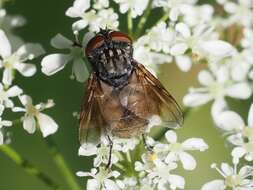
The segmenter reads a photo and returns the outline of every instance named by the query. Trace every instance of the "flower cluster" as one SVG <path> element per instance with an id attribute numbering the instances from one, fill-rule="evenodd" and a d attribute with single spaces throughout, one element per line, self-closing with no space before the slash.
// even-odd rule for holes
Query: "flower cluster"
<path id="1" fill-rule="evenodd" d="M 252 161 L 253 157 L 253 108 L 250 108 L 247 125 L 236 112 L 231 111 L 227 98 L 245 100 L 252 96 L 253 64 L 253 0 L 216 0 L 215 2 L 203 4 L 197 0 L 148 0 L 138 1 L 116 0 L 112 1 L 104 0 L 74 0 L 73 4 L 66 11 L 66 16 L 76 19 L 72 26 L 74 40 L 70 40 L 58 33 L 51 41 L 51 46 L 61 50 L 66 49 L 70 52 L 50 54 L 44 57 L 41 63 L 43 73 L 50 76 L 63 69 L 67 63 L 73 62 L 71 78 L 83 83 L 88 77 L 88 69 L 86 59 L 83 50 L 90 38 L 101 29 L 108 29 L 118 30 L 121 26 L 119 20 L 126 14 L 129 35 L 133 38 L 134 59 L 143 64 L 155 75 L 159 73 L 159 64 L 175 63 L 181 71 L 186 72 L 199 65 L 203 65 L 198 75 L 200 87 L 190 87 L 188 92 L 183 99 L 183 104 L 188 107 L 198 107 L 212 101 L 211 114 L 216 126 L 223 131 L 229 143 L 233 145 L 232 155 L 234 168 L 223 162 L 221 169 L 213 165 L 225 179 L 223 180 L 216 180 L 203 185 L 202 190 L 231 188 L 235 190 L 252 189 L 252 167 L 247 165 L 242 166 L 238 174 L 237 168 L 241 160 Z M 79 155 L 86 156 L 94 156 L 93 169 L 89 172 L 78 172 L 77 176 L 90 176 L 87 185 L 87 189 L 127 189 L 132 190 L 139 189 L 143 190 L 156 189 L 160 190 L 171 189 L 183 189 L 185 182 L 183 177 L 173 173 L 179 164 L 186 170 L 191 170 L 195 169 L 197 162 L 187 151 L 194 150 L 204 151 L 209 147 L 201 138 L 190 138 L 182 143 L 178 143 L 176 132 L 168 131 L 165 136 L 168 142 L 164 143 L 147 136 L 146 149 L 142 150 L 144 145 L 140 139 L 131 139 L 131 140 L 112 138 L 113 147 L 110 151 L 110 140 L 103 137 L 99 146 L 84 143 L 79 150 Z M 164 14 L 149 28 L 145 28 L 145 24 L 153 10 L 160 10 Z M 33 74 L 31 69 L 25 74 L 15 65 L 11 67 L 16 69 L 25 76 L 29 76 Z M 7 78 L 10 69 L 5 67 L 6 73 L 5 83 L 13 81 L 11 77 Z M 27 115 L 26 120 L 32 123 L 34 117 L 26 111 Z M 110 166 L 108 168 L 108 160 L 111 160 Z M 40 115 L 35 116 L 39 121 Z M 84 33 L 82 41 L 80 35 Z M 42 109 L 38 108 L 36 114 Z M 3 60 L 7 58 L 3 54 Z M 25 61 L 17 56 L 19 60 Z"/>
<path id="2" fill-rule="evenodd" d="M 25 94 L 23 89 L 15 84 L 15 78 L 16 74 L 20 74 L 24 77 L 31 77 L 35 75 L 37 70 L 35 64 L 30 62 L 38 57 L 45 53 L 45 52 L 41 45 L 36 43 L 23 43 L 22 39 L 13 33 L 15 28 L 23 26 L 25 23 L 25 19 L 20 16 L 12 16 L 8 15 L 6 11 L 3 7 L 4 2 L 1 0 L 0 17 L 0 66 L 1 74 L 2 78 L 0 84 L 0 145 L 7 143 L 9 143 L 11 139 L 8 139 L 7 131 L 6 129 L 11 126 L 18 121 L 23 122 L 23 128 L 30 133 L 34 133 L 37 125 L 39 127 L 44 137 L 45 137 L 56 132 L 58 128 L 58 126 L 54 120 L 49 116 L 40 112 L 43 110 L 52 107 L 54 104 L 52 100 L 50 100 L 46 103 L 41 103 L 35 106 L 32 103 L 31 97 Z M 24 116 L 19 119 L 15 120 L 15 122 L 2 119 L 5 111 L 5 110 L 9 109 L 13 112 L 25 112 Z M 18 107 L 14 103 L 14 99 L 19 99 L 24 108 Z"/>
<path id="3" fill-rule="evenodd" d="M 98 189 L 101 187 L 108 189 L 112 188 L 117 189 L 127 189 L 131 190 L 140 189 L 155 189 L 164 190 L 169 188 L 174 189 L 178 188 L 183 189 L 185 185 L 185 181 L 183 177 L 173 173 L 177 167 L 179 161 L 185 170 L 194 170 L 197 164 L 195 158 L 187 152 L 196 150 L 200 151 L 204 151 L 209 147 L 201 138 L 190 138 L 181 143 L 177 141 L 177 134 L 173 131 L 168 131 L 165 135 L 167 142 L 163 143 L 156 141 L 150 137 L 147 137 L 146 146 L 152 147 L 152 150 L 143 149 L 143 144 L 137 139 L 131 139 L 133 140 L 113 138 L 113 147 L 111 161 L 113 171 L 111 173 L 106 167 L 110 155 L 109 152 L 109 143 L 105 138 L 102 144 L 98 147 L 87 144 L 82 145 L 79 150 L 79 155 L 84 156 L 88 156 L 95 155 L 93 166 L 96 167 L 92 169 L 90 173 L 86 172 L 77 172 L 77 175 L 81 177 L 86 176 L 90 176 L 94 179 L 89 179 L 87 185 L 88 190 L 93 188 Z"/>

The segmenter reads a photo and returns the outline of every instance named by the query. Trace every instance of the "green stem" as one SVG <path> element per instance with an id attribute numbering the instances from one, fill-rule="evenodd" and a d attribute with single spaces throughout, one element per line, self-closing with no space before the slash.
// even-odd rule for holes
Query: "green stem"
<path id="1" fill-rule="evenodd" d="M 67 164 L 65 160 L 57 148 L 57 145 L 56 145 L 51 137 L 46 137 L 45 140 L 47 144 L 55 162 L 58 168 L 62 174 L 65 178 L 71 190 L 82 190 L 82 189 L 76 180 L 76 178 L 75 176 L 70 169 Z M 21 120 L 19 119 L 15 120 L 14 119 L 13 125 L 16 125 L 21 124 Z M 21 157 L 17 154 L 16 152 L 17 156 Z"/>
<path id="2" fill-rule="evenodd" d="M 137 26 L 135 37 L 137 39 L 140 35 L 142 32 L 144 27 L 151 12 L 152 4 L 153 4 L 153 0 L 149 0 L 149 2 L 145 11 L 139 22 Z"/>
<path id="3" fill-rule="evenodd" d="M 60 190 L 61 188 L 56 183 L 51 180 L 51 178 L 44 173 L 43 173 L 37 168 L 27 160 L 26 160 L 19 155 L 14 149 L 7 145 L 1 145 L 0 147 L 0 151 L 3 153 L 8 157 L 15 163 L 19 166 L 23 168 L 25 172 L 36 177 L 47 185 L 52 189 L 56 190 Z"/>
<path id="4" fill-rule="evenodd" d="M 170 128 L 163 127 L 160 132 L 156 135 L 155 134 L 154 140 L 158 141 L 162 139 L 167 131 L 172 129 Z M 190 108 L 186 108 L 183 112 L 183 117 L 186 118 L 186 116 L 190 113 L 191 109 Z"/>
<path id="5" fill-rule="evenodd" d="M 163 21 L 164 23 L 169 17 L 169 13 L 165 13 L 163 16 L 163 17 L 160 18 L 156 23 L 156 25 L 159 23 Z"/>
<path id="6" fill-rule="evenodd" d="M 128 28 L 128 32 L 131 37 L 133 37 L 133 24 L 132 17 L 132 13 L 131 9 L 129 9 L 127 17 Z"/>
<path id="7" fill-rule="evenodd" d="M 76 180 L 76 177 L 68 166 L 65 160 L 57 148 L 57 145 L 56 145 L 51 137 L 48 137 L 45 139 L 47 143 L 54 160 L 59 170 L 60 170 L 69 186 L 69 189 L 74 190 L 82 190 L 82 189 L 79 184 Z"/>

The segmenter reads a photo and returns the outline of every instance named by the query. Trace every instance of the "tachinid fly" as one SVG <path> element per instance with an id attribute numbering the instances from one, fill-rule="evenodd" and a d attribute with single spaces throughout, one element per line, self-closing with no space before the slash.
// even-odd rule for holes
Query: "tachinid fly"
<path id="1" fill-rule="evenodd" d="M 101 135 L 111 136 L 110 135 L 122 138 L 129 138 L 144 134 L 149 122 L 150 118 L 155 115 L 160 116 L 162 122 L 172 128 L 181 125 L 183 121 L 182 113 L 178 105 L 175 100 L 163 86 L 158 79 L 151 74 L 144 66 L 133 59 L 133 50 L 131 38 L 122 32 L 109 30 L 102 30 L 91 39 L 88 44 L 85 51 L 87 57 L 93 68 L 93 72 L 91 74 L 88 82 L 87 93 L 86 97 L 81 109 L 80 118 L 80 126 L 79 137 L 81 143 L 92 143 L 99 144 Z"/>

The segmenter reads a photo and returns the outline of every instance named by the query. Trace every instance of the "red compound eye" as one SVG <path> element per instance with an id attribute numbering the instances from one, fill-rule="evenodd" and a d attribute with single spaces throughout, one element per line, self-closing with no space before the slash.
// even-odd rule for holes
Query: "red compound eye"
<path id="1" fill-rule="evenodd" d="M 109 35 L 112 40 L 113 41 L 126 42 L 132 44 L 132 39 L 127 35 L 121 32 L 117 31 L 112 31 L 114 32 L 109 33 Z"/>
<path id="2" fill-rule="evenodd" d="M 96 36 L 89 41 L 86 47 L 86 51 L 85 49 L 86 55 L 88 55 L 92 52 L 91 51 L 97 48 L 102 45 L 105 41 L 104 37 L 100 35 Z"/>

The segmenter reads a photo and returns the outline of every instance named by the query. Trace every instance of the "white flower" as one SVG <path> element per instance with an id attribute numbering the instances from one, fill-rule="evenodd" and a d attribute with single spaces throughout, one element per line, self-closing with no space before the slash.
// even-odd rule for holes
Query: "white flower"
<path id="1" fill-rule="evenodd" d="M 244 26 L 252 26 L 253 19 L 253 15 L 252 11 L 253 7 L 253 1 L 251 0 L 238 0 L 237 3 L 229 1 L 225 2 L 224 7 L 225 11 L 226 11 L 230 14 L 228 20 L 230 24 L 234 24 L 234 23 L 243 25 Z"/>
<path id="2" fill-rule="evenodd" d="M 145 65 L 150 72 L 155 75 L 158 71 L 158 68 L 159 64 L 168 63 L 169 63 L 172 61 L 172 57 L 169 55 L 161 53 L 158 53 L 150 50 L 150 48 L 143 45 L 138 41 L 133 44 L 134 48 L 134 52 L 133 56 L 135 60 L 144 65 Z"/>
<path id="3" fill-rule="evenodd" d="M 0 119 L 0 129 L 4 127 L 8 127 L 12 126 L 12 121 L 4 120 L 2 120 L 1 116 Z"/>
<path id="4" fill-rule="evenodd" d="M 191 29 L 189 26 L 184 23 L 179 23 L 175 25 L 176 32 L 177 30 L 176 40 L 175 44 L 171 48 L 170 53 L 174 56 L 180 69 L 181 67 L 183 71 L 188 71 L 191 67 L 191 61 L 183 57 L 179 57 L 185 54 L 187 50 L 191 50 L 191 54 L 196 61 L 200 60 L 204 58 L 209 59 L 213 62 L 215 57 L 215 61 L 220 60 L 220 59 L 231 55 L 234 50 L 232 46 L 226 42 L 217 39 L 217 35 L 213 32 L 211 28 L 204 24 L 200 24 Z"/>
<path id="5" fill-rule="evenodd" d="M 155 167 L 153 171 L 152 171 L 148 174 L 148 178 L 153 180 L 153 183 L 157 184 L 157 186 L 158 190 L 166 190 L 169 188 L 173 190 L 178 189 L 176 188 L 183 189 L 184 189 L 185 183 L 185 182 L 184 178 L 178 175 L 170 174 L 170 171 L 176 169 L 178 165 L 172 162 L 166 164 L 157 159 L 157 160 L 154 161 L 155 165 Z"/>
<path id="6" fill-rule="evenodd" d="M 72 7 L 68 8 L 67 12 L 66 10 L 66 15 L 73 18 L 80 17 L 82 17 L 82 13 L 83 13 L 90 8 L 90 0 L 84 0 L 86 1 L 80 0 L 75 0 Z"/>
<path id="7" fill-rule="evenodd" d="M 235 112 L 231 111 L 226 111 L 222 112 L 218 118 L 217 126 L 223 130 L 224 130 L 228 137 L 229 142 L 237 146 L 241 146 L 241 148 L 245 147 L 244 154 L 248 152 L 252 154 L 252 158 L 251 158 L 253 161 L 253 147 L 252 145 L 252 150 L 250 150 L 250 144 L 253 144 L 253 104 L 252 104 L 249 111 L 248 118 L 248 122 L 246 125 L 245 123 L 240 115 Z"/>
<path id="8" fill-rule="evenodd" d="M 217 101 L 227 96 L 234 98 L 241 99 L 246 99 L 250 97 L 252 93 L 252 90 L 250 86 L 247 82 L 236 82 L 231 80 L 230 77 L 228 67 L 225 65 L 219 68 L 215 73 L 214 73 L 209 72 L 211 71 L 203 70 L 199 73 L 198 78 L 199 82 L 204 86 L 200 88 L 190 88 L 189 94 L 188 94 L 184 97 L 183 101 L 186 106 L 190 106 L 192 107 L 199 106 L 213 100 Z"/>
<path id="9" fill-rule="evenodd" d="M 98 172 L 94 167 L 91 171 L 92 172 L 84 172 L 80 171 L 75 174 L 80 177 L 84 177 L 89 176 L 93 177 L 93 179 L 89 179 L 87 183 L 87 190 L 119 190 L 119 188 L 116 182 L 109 178 L 117 178 L 120 174 L 119 172 L 115 171 L 109 171 L 109 170 L 102 167 L 100 167 Z"/>
<path id="10" fill-rule="evenodd" d="M 182 12 L 181 10 L 182 6 L 189 4 L 194 4 L 198 1 L 196 0 L 154 0 L 154 3 L 153 3 L 155 7 L 163 7 L 165 12 L 168 12 L 169 10 L 169 16 L 170 20 L 175 21 L 176 21 Z"/>
<path id="11" fill-rule="evenodd" d="M 98 14 L 97 12 L 98 18 L 96 22 L 99 23 L 96 25 L 98 25 L 96 30 L 93 30 L 97 32 L 102 28 L 103 29 L 104 29 L 108 28 L 113 30 L 117 30 L 118 26 L 119 26 L 118 15 L 114 12 L 112 8 L 108 8 L 110 9 L 105 9 L 99 10 Z"/>
<path id="12" fill-rule="evenodd" d="M 148 4 L 148 0 L 113 0 L 120 5 L 120 12 L 124 14 L 125 13 L 130 10 L 131 12 L 132 18 L 136 18 L 138 16 L 142 15 Z"/>
<path id="13" fill-rule="evenodd" d="M 12 126 L 12 122 L 7 120 L 2 120 L 1 116 L 0 118 L 0 145 L 4 144 L 4 136 L 1 130 L 3 127 L 8 127 Z"/>
<path id="14" fill-rule="evenodd" d="M 253 65 L 253 56 L 251 51 L 246 49 L 240 52 L 237 52 L 229 59 L 225 61 L 229 64 L 230 64 L 231 68 L 231 76 L 233 80 L 238 81 L 247 81 L 248 76 L 252 65 Z"/>
<path id="15" fill-rule="evenodd" d="M 35 105 L 34 106 L 31 97 L 27 95 L 23 95 L 19 97 L 20 101 L 24 107 L 25 108 L 19 107 L 12 108 L 14 112 L 25 112 L 25 114 L 22 120 L 23 120 L 23 127 L 27 132 L 31 134 L 35 132 L 36 128 L 36 120 L 34 119 L 37 119 L 38 124 L 43 136 L 43 137 L 47 137 L 49 135 L 53 134 L 58 130 L 58 126 L 56 122 L 49 116 L 43 113 L 40 112 L 44 110 L 45 109 L 50 108 L 55 105 L 54 104 L 52 100 L 48 100 L 48 102 L 46 103 L 42 103 Z"/>
<path id="16" fill-rule="evenodd" d="M 24 26 L 26 23 L 26 21 L 24 17 L 20 15 L 9 15 L 5 9 L 0 9 L 0 28 L 5 31 L 5 33 L 7 36 L 9 40 L 12 45 L 12 49 L 16 50 L 19 47 L 23 44 L 23 39 L 20 37 L 14 34 L 14 30 L 17 28 Z"/>
<path id="17" fill-rule="evenodd" d="M 137 183 L 137 179 L 133 177 L 127 177 L 122 180 L 120 181 L 124 184 L 124 188 L 122 189 L 127 190 L 135 190 L 135 189 L 137 190 L 139 187 Z"/>
<path id="18" fill-rule="evenodd" d="M 242 44 L 243 48 L 246 48 L 253 49 L 253 44 L 251 43 L 250 43 L 253 39 L 253 30 L 250 28 L 247 27 L 243 29 L 243 37 L 241 41 L 241 46 Z"/>
<path id="19" fill-rule="evenodd" d="M 11 87 L 6 90 L 5 89 L 1 83 L 0 84 L 0 104 L 4 105 L 5 107 L 10 108 L 14 106 L 14 104 L 12 100 L 10 100 L 10 98 L 18 96 L 23 93 L 23 90 L 17 86 L 16 85 Z"/>
<path id="20" fill-rule="evenodd" d="M 113 150 L 117 151 L 121 151 L 125 153 L 131 150 L 134 150 L 137 144 L 138 145 L 139 143 L 139 139 L 135 138 L 128 139 L 118 138 L 113 138 Z"/>
<path id="21" fill-rule="evenodd" d="M 192 55 L 196 58 L 194 59 L 200 60 L 201 58 L 205 58 L 213 60 L 213 59 L 218 60 L 220 59 L 231 55 L 234 49 L 233 48 L 229 43 L 219 40 L 217 40 L 217 34 L 213 33 L 212 29 L 207 27 L 207 25 L 203 24 L 198 25 L 194 27 L 191 32 L 190 27 L 183 23 L 178 23 L 175 28 L 178 33 L 176 37 L 176 42 L 171 48 L 171 54 L 175 56 L 180 56 L 185 54 L 187 50 L 191 49 Z"/>
<path id="22" fill-rule="evenodd" d="M 177 164 L 173 162 L 167 163 L 162 162 L 159 158 L 158 158 L 156 153 L 146 153 L 142 155 L 142 159 L 143 163 L 139 161 L 135 162 L 135 170 L 139 172 L 140 172 L 139 176 L 146 176 L 146 177 L 142 179 L 145 180 L 145 184 L 148 186 L 145 188 L 149 189 L 149 182 L 151 186 L 157 186 L 158 190 L 174 189 L 178 188 L 183 189 L 185 183 L 184 179 L 180 176 L 171 174 L 170 171 L 175 169 L 177 168 Z M 143 189 L 145 189 L 144 187 L 143 185 Z"/>
<path id="23" fill-rule="evenodd" d="M 188 4 L 183 4 L 180 9 L 183 16 L 183 22 L 192 27 L 197 25 L 205 23 L 209 23 L 212 21 L 213 17 L 214 9 L 211 5 L 207 4 L 201 5 L 200 6 Z"/>
<path id="24" fill-rule="evenodd" d="M 50 76 L 56 73 L 64 68 L 67 63 L 72 62 L 73 62 L 72 71 L 73 74 L 77 81 L 82 82 L 84 82 L 88 77 L 88 70 L 85 64 L 83 57 L 83 49 L 79 47 L 75 46 L 73 42 L 60 34 L 57 34 L 51 41 L 51 45 L 54 47 L 58 49 L 69 49 L 70 53 L 66 54 L 58 53 L 48 55 L 44 57 L 41 63 L 42 67 L 42 72 L 47 75 Z M 89 37 L 87 36 L 91 34 L 89 33 L 83 38 L 85 39 Z"/>
<path id="25" fill-rule="evenodd" d="M 44 51 L 40 44 L 26 44 L 20 47 L 16 52 L 12 53 L 12 50 L 11 45 L 5 34 L 1 29 L 0 31 L 0 53 L 1 57 L 0 62 L 0 67 L 4 68 L 3 77 L 2 82 L 7 85 L 11 85 L 13 78 L 14 80 L 13 71 L 16 70 L 26 77 L 30 77 L 34 75 L 36 71 L 36 69 L 35 65 L 28 63 L 26 63 L 26 61 L 31 60 L 39 56 L 44 53 Z"/>
<path id="26" fill-rule="evenodd" d="M 110 151 L 109 144 L 107 143 L 100 143 L 102 144 L 98 147 L 92 144 L 82 144 L 79 149 L 79 153 L 77 153 L 81 156 L 89 156 L 96 155 L 96 156 L 93 161 L 93 163 L 94 167 L 98 167 L 102 164 L 103 164 L 107 165 L 109 161 Z M 111 164 L 115 164 L 119 160 L 115 153 L 113 152 L 112 151 L 111 158 Z"/>
<path id="27" fill-rule="evenodd" d="M 170 51 L 170 47 L 174 41 L 175 39 L 175 35 L 174 31 L 170 28 L 168 28 L 165 22 L 160 22 L 160 23 L 151 29 L 148 33 L 148 34 L 140 38 L 143 38 L 138 40 L 142 40 L 144 43 L 143 45 L 149 46 L 151 49 L 152 50 L 158 52 L 162 51 L 165 53 L 169 53 Z"/>
<path id="28" fill-rule="evenodd" d="M 221 166 L 221 171 L 214 163 L 211 168 L 215 168 L 221 175 L 224 179 L 218 179 L 211 181 L 207 183 L 202 186 L 201 190 L 225 190 L 226 188 L 230 188 L 234 190 L 252 190 L 253 188 L 253 182 L 248 178 L 253 176 L 253 167 L 251 166 L 243 166 L 237 173 L 237 165 L 233 166 L 235 167 L 233 168 L 226 163 L 222 163 Z"/>
<path id="29" fill-rule="evenodd" d="M 202 140 L 204 139 L 196 138 L 192 138 L 188 139 L 181 143 L 177 142 L 177 136 L 175 132 L 173 131 L 167 131 L 165 135 L 166 138 L 169 143 L 168 145 L 166 144 L 160 144 L 155 145 L 154 150 L 158 155 L 162 152 L 163 154 L 167 152 L 167 157 L 166 155 L 165 162 L 167 163 L 174 162 L 180 160 L 182 164 L 184 169 L 189 170 L 194 170 L 196 166 L 196 161 L 187 151 L 195 150 L 204 151 L 208 149 L 208 145 Z"/>
<path id="30" fill-rule="evenodd" d="M 83 29 L 88 26 L 89 26 L 89 30 L 93 32 L 97 32 L 101 29 L 100 28 L 104 29 L 107 27 L 111 29 L 115 29 L 117 28 L 119 24 L 117 20 L 118 19 L 118 15 L 114 12 L 112 8 L 106 9 L 99 9 L 97 13 L 94 9 L 88 10 L 90 7 L 90 0 L 85 1 L 81 0 L 75 0 L 75 1 L 72 7 L 71 7 L 66 11 L 66 15 L 73 18 L 81 18 L 72 25 L 73 32 L 74 31 L 79 31 Z M 106 1 L 102 4 L 98 3 L 94 5 L 97 8 L 101 8 L 101 6 L 107 6 L 107 2 Z"/>
<path id="31" fill-rule="evenodd" d="M 109 0 L 96 0 L 94 4 L 93 3 L 93 8 L 97 9 L 108 8 L 109 6 Z"/>

